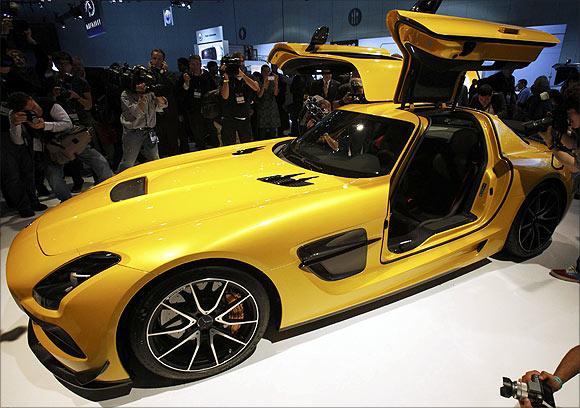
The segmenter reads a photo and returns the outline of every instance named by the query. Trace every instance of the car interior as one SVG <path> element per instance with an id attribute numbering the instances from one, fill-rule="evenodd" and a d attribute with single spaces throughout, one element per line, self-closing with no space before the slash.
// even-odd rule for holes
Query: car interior
<path id="1" fill-rule="evenodd" d="M 429 119 L 430 124 L 407 164 L 403 174 L 393 191 L 391 199 L 391 213 L 388 237 L 388 247 L 391 252 L 402 253 L 417 247 L 434 234 L 474 221 L 476 218 L 470 211 L 486 165 L 486 152 L 483 131 L 473 116 L 466 112 L 452 112 L 432 111 L 421 114 Z"/>

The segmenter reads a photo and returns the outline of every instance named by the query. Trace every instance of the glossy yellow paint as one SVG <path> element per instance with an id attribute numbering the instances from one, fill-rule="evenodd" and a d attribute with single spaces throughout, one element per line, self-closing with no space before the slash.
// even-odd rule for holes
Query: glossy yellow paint
<path id="1" fill-rule="evenodd" d="M 323 61 L 327 63 L 342 63 L 354 68 L 359 72 L 362 80 L 366 98 L 369 102 L 392 101 L 403 62 L 399 58 L 391 57 L 387 50 L 376 48 L 329 45 L 321 45 L 317 47 L 315 52 L 306 52 L 307 44 L 281 43 L 275 45 L 271 51 L 268 60 L 284 71 L 288 64 L 302 64 L 311 61 Z M 360 58 L 352 57 L 359 54 Z"/>
<path id="2" fill-rule="evenodd" d="M 357 179 L 333 176 L 304 169 L 277 156 L 274 152 L 277 144 L 288 139 L 262 141 L 187 154 L 152 162 L 129 169 L 52 209 L 18 234 L 10 249 L 7 262 L 7 281 L 14 298 L 25 311 L 37 318 L 57 325 L 67 331 L 87 355 L 87 359 L 76 359 L 61 352 L 35 324 L 34 330 L 43 346 L 64 364 L 76 371 L 99 367 L 108 359 L 110 366 L 97 379 L 104 381 L 120 380 L 129 377 L 117 354 L 117 341 L 128 333 L 118 332 L 120 319 L 128 304 L 149 281 L 169 275 L 175 267 L 211 259 L 218 264 L 225 259 L 247 264 L 272 282 L 281 301 L 280 330 L 333 314 L 413 286 L 498 252 L 503 246 L 511 224 L 527 192 L 548 176 L 563 181 L 570 198 L 570 174 L 550 168 L 550 153 L 538 146 L 525 144 L 495 117 L 467 109 L 480 123 L 486 140 L 488 162 L 481 185 L 486 184 L 481 197 L 476 199 L 472 209 L 478 219 L 472 223 L 434 235 L 416 249 L 404 254 L 391 254 L 384 243 L 389 234 L 383 223 L 389 218 L 389 198 L 392 186 L 429 123 L 416 112 L 400 109 L 395 103 L 372 103 L 346 106 L 345 110 L 402 120 L 413 124 L 415 130 L 391 173 L 380 177 Z M 325 281 L 299 266 L 298 248 L 321 238 L 363 227 L 369 239 L 382 239 L 368 246 L 366 270 L 358 274 L 335 282 Z M 32 299 L 32 288 L 55 269 L 78 256 L 97 251 L 109 251 L 121 256 L 120 263 L 88 280 L 65 296 L 58 310 L 44 309 Z M 363 75 L 365 93 L 392 99 L 394 87 L 373 93 L 375 88 L 384 88 L 395 70 L 400 68 L 400 61 L 349 58 L 326 53 L 315 57 L 352 63 Z M 108 196 L 118 182 L 143 176 L 147 178 L 147 195 L 113 203 Z M 259 177 L 295 173 L 317 177 L 312 185 L 295 189 L 262 182 Z M 294 58 L 314 58 L 304 51 L 305 45 L 280 44 L 271 52 L 272 61 L 282 66 Z M 250 154 L 232 156 L 238 149 L 264 147 Z M 503 164 L 507 171 L 497 171 Z M 382 66 L 374 73 L 373 66 Z"/>
<path id="3" fill-rule="evenodd" d="M 478 20 L 425 13 L 396 10 L 392 10 L 387 15 L 387 26 L 401 50 L 406 51 L 404 45 L 408 43 L 438 57 L 446 59 L 470 61 L 504 61 L 527 62 L 535 60 L 543 48 L 557 45 L 560 41 L 551 34 L 536 30 L 515 26 Z M 469 42 L 474 43 L 474 48 L 468 52 L 466 46 Z"/>

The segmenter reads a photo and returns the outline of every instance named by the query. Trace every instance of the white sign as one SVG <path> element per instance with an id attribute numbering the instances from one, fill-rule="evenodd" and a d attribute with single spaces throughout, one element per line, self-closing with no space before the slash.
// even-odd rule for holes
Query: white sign
<path id="1" fill-rule="evenodd" d="M 196 32 L 197 44 L 203 44 L 211 42 L 222 41 L 223 39 L 223 29 L 222 25 L 217 27 L 209 28 L 208 29 L 200 30 Z"/>

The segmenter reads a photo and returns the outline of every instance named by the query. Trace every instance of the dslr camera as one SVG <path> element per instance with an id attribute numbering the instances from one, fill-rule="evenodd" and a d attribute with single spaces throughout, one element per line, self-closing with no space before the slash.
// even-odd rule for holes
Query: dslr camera
<path id="1" fill-rule="evenodd" d="M 364 102 L 364 91 L 362 81 L 360 78 L 355 78 L 351 80 L 350 85 L 351 88 L 350 92 L 352 96 L 353 102 L 356 103 Z"/>
<path id="2" fill-rule="evenodd" d="M 37 120 L 37 116 L 38 117 L 35 111 L 29 110 L 24 111 L 26 114 L 27 120 L 29 123 L 33 123 L 36 118 Z"/>
<path id="3" fill-rule="evenodd" d="M 553 129 L 555 131 L 553 135 L 553 144 L 548 148 L 557 148 L 563 151 L 569 151 L 569 149 L 561 143 L 561 136 L 567 132 L 568 128 L 568 124 L 567 113 L 564 107 L 560 105 L 549 115 L 543 118 L 522 123 L 523 128 L 526 135 L 531 135 L 535 134 L 539 131 L 546 131 L 550 125 Z"/>
<path id="4" fill-rule="evenodd" d="M 551 407 L 556 408 L 552 390 L 546 381 L 541 381 L 538 375 L 533 375 L 530 382 L 513 381 L 507 377 L 503 377 L 503 384 L 500 388 L 500 395 L 505 398 L 513 398 L 518 399 L 528 398 L 534 408 L 539 407 Z"/>
<path id="5" fill-rule="evenodd" d="M 145 92 L 152 92 L 157 96 L 163 96 L 164 86 L 158 82 L 157 75 L 151 70 L 141 65 L 136 65 L 131 67 L 127 64 L 122 65 L 114 62 L 107 70 L 109 77 L 109 82 L 114 85 L 123 90 L 135 92 L 137 84 L 145 83 Z"/>
<path id="6" fill-rule="evenodd" d="M 69 99 L 71 95 L 72 85 L 73 76 L 71 74 L 65 73 L 64 73 L 64 71 L 60 77 L 59 83 L 60 91 L 60 97 L 63 99 L 67 100 Z"/>
<path id="7" fill-rule="evenodd" d="M 238 57 L 226 56 L 222 59 L 221 63 L 226 66 L 225 71 L 229 77 L 234 77 L 238 75 L 241 67 L 242 65 L 242 60 Z"/>

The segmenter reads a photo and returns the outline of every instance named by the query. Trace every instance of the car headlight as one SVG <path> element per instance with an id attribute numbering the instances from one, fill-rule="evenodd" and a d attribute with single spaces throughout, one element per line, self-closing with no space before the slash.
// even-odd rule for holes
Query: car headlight
<path id="1" fill-rule="evenodd" d="M 33 297 L 37 303 L 46 308 L 54 310 L 58 309 L 61 300 L 76 287 L 92 277 L 116 264 L 121 260 L 121 256 L 108 252 L 97 252 L 88 254 L 76 259 L 69 263 L 62 266 L 42 280 L 33 288 Z"/>
<path id="2" fill-rule="evenodd" d="M 147 181 L 146 177 L 141 177 L 139 178 L 133 179 L 121 182 L 112 189 L 110 193 L 110 197 L 113 202 L 116 202 L 125 200 L 146 194 L 147 186 Z"/>

